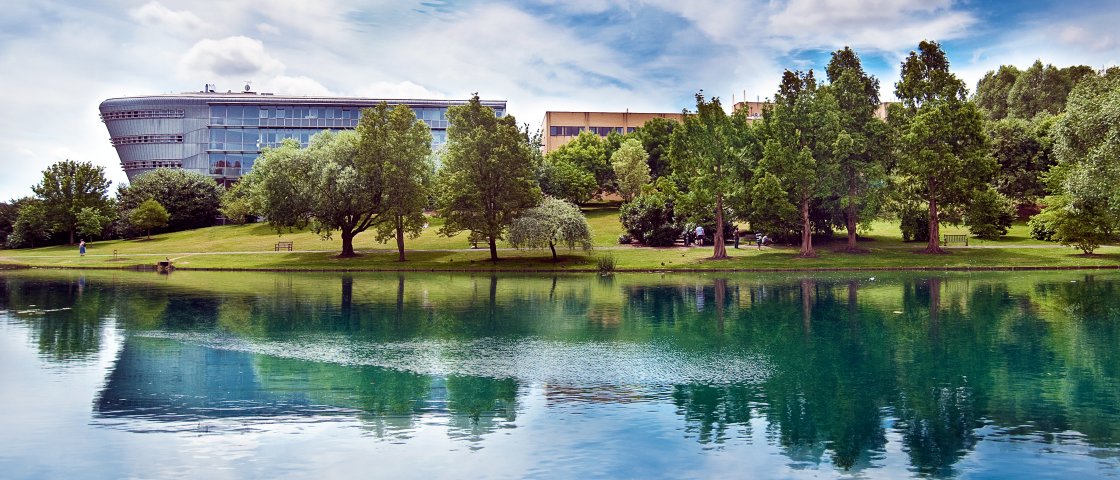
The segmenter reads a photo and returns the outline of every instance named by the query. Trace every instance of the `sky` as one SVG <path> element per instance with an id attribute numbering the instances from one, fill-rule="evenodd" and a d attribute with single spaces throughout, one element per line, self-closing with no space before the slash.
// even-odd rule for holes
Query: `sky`
<path id="1" fill-rule="evenodd" d="M 1060 67 L 1082 64 L 1099 69 L 1120 63 L 1120 3 L 1113 0 L 1069 1 L 889 0 L 480 0 L 474 1 L 412 0 L 134 0 L 0 0 L 0 201 L 29 195 L 46 167 L 65 158 L 102 165 L 114 186 L 127 181 L 97 110 L 101 101 L 116 97 L 202 90 L 210 82 L 220 90 L 239 90 L 249 81 L 254 91 L 287 94 L 409 98 L 466 99 L 475 91 L 484 99 L 508 100 L 508 112 L 537 129 L 545 111 L 610 111 L 677 112 L 693 106 L 696 92 L 719 97 L 726 107 L 736 100 L 773 97 L 784 69 L 823 71 L 831 52 L 849 45 L 860 55 L 866 69 L 880 80 L 883 100 L 891 100 L 901 61 L 923 38 L 940 42 L 950 58 L 952 71 L 973 89 L 984 73 L 1006 63 L 1024 68 L 1037 59 Z"/>

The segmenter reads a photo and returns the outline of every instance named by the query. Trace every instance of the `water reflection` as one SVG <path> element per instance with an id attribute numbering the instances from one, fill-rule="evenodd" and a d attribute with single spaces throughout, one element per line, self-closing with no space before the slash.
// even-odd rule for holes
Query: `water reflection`
<path id="1" fill-rule="evenodd" d="M 743 448 L 760 435 L 779 450 L 789 468 L 872 472 L 900 456 L 915 475 L 952 476 L 983 442 L 1084 445 L 1110 453 L 1091 460 L 1116 467 L 1120 441 L 1120 322 L 1116 275 L 1098 273 L 897 275 L 888 277 L 682 276 L 313 275 L 177 273 L 158 282 L 139 275 L 17 272 L 0 275 L 0 309 L 8 320 L 24 325 L 44 360 L 60 364 L 84 361 L 101 350 L 104 321 L 113 320 L 126 338 L 93 405 L 94 424 L 131 431 L 184 431 L 217 424 L 240 430 L 269 422 L 359 421 L 368 435 L 405 442 L 426 425 L 438 423 L 450 438 L 483 448 L 495 432 L 527 425 L 524 412 L 538 395 L 554 416 L 574 404 L 583 410 L 622 405 L 670 406 L 682 437 L 707 449 Z"/>

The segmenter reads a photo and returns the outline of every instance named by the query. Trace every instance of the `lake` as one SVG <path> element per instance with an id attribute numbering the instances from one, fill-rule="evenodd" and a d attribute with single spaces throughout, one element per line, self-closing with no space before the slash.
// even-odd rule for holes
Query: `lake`
<path id="1" fill-rule="evenodd" d="M 1120 471 L 1120 276 L 1112 271 L 720 274 L 716 273 L 581 275 L 173 272 L 169 275 L 136 272 L 23 270 L 0 272 L 0 468 L 5 478 L 874 478 L 1117 478 Z"/>

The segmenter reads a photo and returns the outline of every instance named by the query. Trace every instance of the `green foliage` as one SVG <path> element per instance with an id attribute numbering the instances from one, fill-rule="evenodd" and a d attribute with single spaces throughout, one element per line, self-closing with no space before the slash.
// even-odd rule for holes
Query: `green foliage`
<path id="1" fill-rule="evenodd" d="M 1089 201 L 1080 201 L 1067 195 L 1052 195 L 1044 199 L 1046 208 L 1031 220 L 1032 234 L 1036 229 L 1041 234 L 1049 231 L 1051 239 L 1064 245 L 1076 247 L 1089 256 L 1101 245 L 1115 240 L 1116 216 L 1109 213 L 1105 205 Z"/>
<path id="2" fill-rule="evenodd" d="M 1016 118 L 1007 118 L 987 124 L 986 129 L 991 141 L 991 154 L 999 165 L 994 184 L 997 190 L 1021 205 L 1033 204 L 1048 193 L 1043 178 L 1053 163 L 1050 129 L 1057 117 L 1042 115 L 1030 121 Z"/>
<path id="3" fill-rule="evenodd" d="M 431 157 L 431 133 L 427 124 L 416 118 L 414 113 L 408 106 L 398 105 L 391 109 L 383 102 L 372 108 L 364 109 L 357 129 L 359 136 L 358 162 L 376 171 L 379 178 L 380 210 L 375 224 L 377 241 L 384 243 L 391 238 L 397 238 L 398 260 L 405 261 L 404 237 L 417 238 L 427 222 L 423 213 L 432 185 L 435 167 Z"/>
<path id="4" fill-rule="evenodd" d="M 532 249 L 549 248 L 555 261 L 557 257 L 555 249 L 556 245 L 565 245 L 571 250 L 578 246 L 584 250 L 592 249 L 591 231 L 586 218 L 577 206 L 562 200 L 546 196 L 539 206 L 529 209 L 513 221 L 509 228 L 509 243 L 516 248 L 528 248 Z"/>
<path id="5" fill-rule="evenodd" d="M 561 158 L 546 158 L 543 162 L 539 176 L 539 182 L 542 193 L 574 203 L 579 204 L 585 203 L 593 197 L 599 188 L 594 175 L 590 172 Z"/>
<path id="6" fill-rule="evenodd" d="M 597 265 L 599 273 L 613 273 L 616 269 L 616 260 L 613 254 L 609 252 L 596 256 Z"/>
<path id="7" fill-rule="evenodd" d="M 669 153 L 671 137 L 674 128 L 678 125 L 675 121 L 663 118 L 652 118 L 635 131 L 636 135 L 642 143 L 643 148 L 649 155 L 648 160 L 651 178 L 655 179 L 671 175 L 672 171 L 668 153 Z"/>
<path id="8" fill-rule="evenodd" d="M 440 214 L 446 220 L 439 232 L 444 235 L 451 236 L 465 230 L 471 230 L 471 239 L 488 239 L 492 260 L 497 260 L 496 240 L 502 238 L 504 229 L 525 210 L 537 205 L 541 196 L 534 172 L 529 145 L 524 135 L 519 132 L 515 119 L 508 115 L 498 118 L 492 109 L 482 106 L 476 94 L 468 104 L 449 108 L 448 115 L 450 122 L 445 163 L 439 173 L 440 197 Z"/>
<path id="9" fill-rule="evenodd" d="M 639 140 L 631 138 L 624 141 L 619 148 L 612 156 L 611 161 L 617 180 L 619 191 L 625 201 L 629 201 L 640 192 L 643 186 L 648 185 L 651 181 L 650 169 L 648 163 L 648 155 Z"/>
<path id="10" fill-rule="evenodd" d="M 142 202 L 135 208 L 129 211 L 128 218 L 129 223 L 136 229 L 147 232 L 147 236 L 150 240 L 150 233 L 152 229 L 165 226 L 169 223 L 170 215 L 168 211 L 157 201 L 151 198 Z"/>
<path id="11" fill-rule="evenodd" d="M 994 240 L 1006 234 L 1015 218 L 1015 207 L 1012 200 L 990 187 L 975 192 L 965 209 L 964 222 L 973 236 L 983 239 Z"/>
<path id="12" fill-rule="evenodd" d="M 253 203 L 251 180 L 252 176 L 246 175 L 240 181 L 234 184 L 222 194 L 219 209 L 220 213 L 224 216 L 231 222 L 237 224 L 243 224 L 250 220 L 250 217 L 254 216 L 258 210 Z"/>
<path id="13" fill-rule="evenodd" d="M 754 178 L 778 183 L 780 189 L 787 192 L 786 201 L 790 206 L 770 205 L 771 213 L 782 212 L 791 216 L 777 221 L 775 226 L 800 222 L 801 244 L 800 256 L 809 257 L 816 255 L 812 245 L 811 207 L 814 201 L 827 197 L 833 192 L 840 174 L 836 153 L 839 149 L 845 154 L 860 154 L 851 134 L 840 136 L 840 108 L 830 89 L 818 87 L 812 72 L 792 72 L 787 70 L 772 108 L 764 110 L 759 134 L 763 142 L 762 158 L 755 171 Z M 759 192 L 766 202 L 777 202 L 774 185 L 764 185 Z"/>
<path id="14" fill-rule="evenodd" d="M 86 238 L 100 238 L 113 219 L 97 209 L 90 207 L 85 207 L 78 212 L 76 229 L 77 233 Z"/>
<path id="15" fill-rule="evenodd" d="M 896 153 L 899 173 L 907 188 L 928 204 L 929 211 L 928 220 L 930 231 L 926 251 L 932 253 L 942 252 L 938 242 L 941 210 L 955 210 L 969 202 L 971 193 L 988 183 L 995 169 L 995 161 L 988 154 L 987 138 L 983 131 L 982 116 L 976 105 L 966 101 L 964 85 L 949 70 L 949 62 L 937 43 L 924 41 L 918 46 L 921 53 L 911 52 L 902 65 L 902 78 L 896 85 L 896 93 L 902 105 L 892 105 L 889 118 L 898 138 Z"/>
<path id="16" fill-rule="evenodd" d="M 713 233 L 713 259 L 727 258 L 724 240 L 726 234 L 720 226 L 726 223 L 723 217 L 729 206 L 724 199 L 740 198 L 750 174 L 751 160 L 743 155 L 747 145 L 755 140 L 742 115 L 729 118 L 717 97 L 707 100 L 700 91 L 696 96 L 696 113 L 686 115 L 682 123 L 674 128 L 671 139 L 670 159 L 674 173 L 674 181 L 683 187 L 676 200 L 679 215 L 695 221 L 715 215 L 717 228 Z"/>
<path id="17" fill-rule="evenodd" d="M 644 192 L 622 206 L 620 210 L 620 221 L 628 233 L 635 239 L 649 246 L 659 247 L 673 245 L 684 229 L 675 216 L 673 196 L 657 191 Z"/>
<path id="18" fill-rule="evenodd" d="M 5 245 L 9 248 L 35 247 L 39 243 L 49 238 L 52 232 L 57 229 L 57 223 L 53 220 L 47 207 L 41 199 L 26 197 L 12 202 L 17 208 L 18 212 L 10 233 L 7 237 Z"/>
<path id="19" fill-rule="evenodd" d="M 900 229 L 903 242 L 917 241 L 921 242 L 930 240 L 928 211 L 921 208 L 908 208 L 903 210 L 899 213 L 900 221 Z"/>
<path id="20" fill-rule="evenodd" d="M 752 229 L 756 232 L 762 232 L 778 237 L 785 238 L 794 236 L 801 226 L 798 217 L 797 206 L 789 201 L 789 196 L 780 179 L 774 174 L 770 172 L 764 172 L 754 178 L 749 196 L 750 204 L 748 220 Z"/>
<path id="21" fill-rule="evenodd" d="M 1054 125 L 1054 155 L 1057 162 L 1050 177 L 1052 186 L 1056 191 L 1067 193 L 1078 203 L 1099 203 L 1114 211 L 1120 211 L 1120 191 L 1115 187 L 1120 181 L 1120 120 L 1120 73 L 1120 69 L 1114 69 L 1102 77 L 1093 77 L 1083 80 L 1071 94 L 1066 112 Z"/>
<path id="22" fill-rule="evenodd" d="M 1027 220 L 1031 238 L 1044 241 L 1053 241 L 1054 230 L 1051 227 L 1046 215 L 1036 215 Z"/>
<path id="23" fill-rule="evenodd" d="M 1049 64 L 1044 67 L 1040 60 L 1036 60 L 1031 66 L 1020 74 L 1009 91 L 1007 99 L 1008 116 L 1026 119 L 1030 119 L 1042 113 L 1053 115 L 1060 113 L 1064 108 L 1070 88 L 1065 78 L 1057 68 Z"/>
<path id="24" fill-rule="evenodd" d="M 118 207 L 124 216 L 147 199 L 157 199 L 167 210 L 171 216 L 168 222 L 166 231 L 178 231 L 211 226 L 219 212 L 223 190 L 211 177 L 194 171 L 182 169 L 159 168 L 141 174 L 134 178 L 130 185 L 121 185 L 117 191 Z"/>
<path id="25" fill-rule="evenodd" d="M 840 130 L 833 147 L 839 178 L 830 184 L 832 188 L 831 197 L 839 199 L 831 216 L 844 225 L 848 232 L 849 248 L 856 249 L 857 228 L 860 220 L 869 221 L 878 215 L 884 190 L 887 164 L 890 160 L 890 133 L 885 123 L 874 115 L 880 104 L 878 80 L 864 71 L 859 58 L 850 48 L 846 47 L 833 53 L 827 69 L 831 92 L 837 101 Z"/>
<path id="26" fill-rule="evenodd" d="M 19 200 L 13 200 L 8 202 L 0 202 L 0 246 L 6 245 L 8 236 L 11 232 L 18 217 L 19 211 Z"/>
<path id="27" fill-rule="evenodd" d="M 1001 65 L 997 71 L 988 71 L 985 75 L 977 84 L 973 100 L 989 120 L 999 120 L 1008 117 L 1008 94 L 1022 72 L 1013 65 Z"/>
<path id="28" fill-rule="evenodd" d="M 546 155 L 546 162 L 559 163 L 567 163 L 578 167 L 592 174 L 599 190 L 603 192 L 614 192 L 616 189 L 614 171 L 610 162 L 610 147 L 607 140 L 594 133 L 584 130 L 576 138 Z"/>
<path id="29" fill-rule="evenodd" d="M 78 214 L 84 208 L 92 208 L 107 216 L 112 209 L 107 193 L 111 182 L 105 178 L 103 167 L 95 166 L 89 162 L 77 162 L 70 159 L 53 164 L 43 171 L 43 178 L 40 183 L 31 188 L 41 202 L 45 213 L 60 230 L 69 234 L 69 244 L 74 243 L 78 225 Z"/>

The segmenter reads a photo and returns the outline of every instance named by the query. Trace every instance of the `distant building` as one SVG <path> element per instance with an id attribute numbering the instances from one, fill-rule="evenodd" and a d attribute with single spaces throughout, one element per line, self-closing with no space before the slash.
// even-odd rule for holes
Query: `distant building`
<path id="1" fill-rule="evenodd" d="M 664 118 L 678 122 L 682 121 L 683 113 L 597 112 L 569 112 L 547 111 L 542 123 L 544 146 L 545 153 L 551 152 L 575 138 L 581 131 L 588 131 L 604 137 L 613 132 L 623 134 L 632 132 L 654 118 Z"/>
<path id="2" fill-rule="evenodd" d="M 130 182 L 138 174 L 160 167 L 189 169 L 211 176 L 220 183 L 229 183 L 249 171 L 264 147 L 276 147 L 286 138 L 296 139 L 306 147 L 311 136 L 323 130 L 343 130 L 356 128 L 361 109 L 385 102 L 390 105 L 407 104 L 431 129 L 434 148 L 446 143 L 447 107 L 466 104 L 467 100 L 386 99 L 343 97 L 287 96 L 248 91 L 220 93 L 209 86 L 203 92 L 112 98 L 101 103 L 98 109 Z M 499 116 L 505 115 L 506 101 L 482 101 L 483 105 L 494 109 Z"/>

